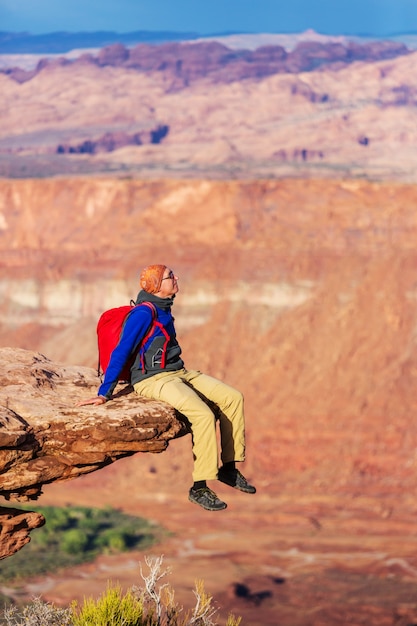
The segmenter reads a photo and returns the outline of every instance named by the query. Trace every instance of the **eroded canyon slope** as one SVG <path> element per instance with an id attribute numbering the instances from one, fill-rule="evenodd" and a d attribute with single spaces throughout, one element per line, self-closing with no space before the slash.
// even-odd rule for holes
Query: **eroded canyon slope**
<path id="1" fill-rule="evenodd" d="M 299 179 L 236 181 L 180 180 L 143 181 L 114 178 L 61 177 L 44 180 L 1 180 L 1 345 L 36 349 L 59 363 L 96 366 L 95 323 L 103 308 L 127 302 L 136 294 L 139 268 L 156 258 L 176 268 L 181 288 L 175 304 L 175 314 L 186 363 L 220 377 L 243 390 L 246 396 L 248 451 L 245 472 L 257 484 L 258 494 L 252 499 L 218 489 L 230 505 L 224 517 L 213 518 L 186 501 L 192 463 L 189 437 L 181 438 L 156 459 L 140 454 L 84 478 L 47 488 L 40 503 L 109 504 L 160 521 L 176 534 L 160 548 L 176 572 L 174 580 L 181 600 L 188 603 L 190 585 L 203 572 L 210 590 L 250 624 L 295 624 L 345 624 L 347 618 L 356 623 L 392 625 L 414 616 L 417 562 L 415 557 L 416 427 L 415 419 L 417 290 L 415 241 L 417 189 L 413 184 L 351 180 L 303 180 Z M 45 598 L 61 603 L 100 592 L 108 573 L 128 584 L 138 576 L 130 555 L 125 559 L 108 557 L 93 565 L 27 587 L 16 595 L 41 589 Z"/>
<path id="2" fill-rule="evenodd" d="M 408 422 L 414 405 L 416 292 L 416 187 L 412 185 L 341 180 L 221 181 L 142 181 L 114 179 L 60 178 L 47 180 L 0 181 L 2 280 L 2 346 L 12 342 L 21 347 L 38 350 L 57 361 L 94 367 L 96 363 L 95 325 L 100 311 L 136 297 L 139 268 L 157 258 L 173 266 L 179 275 L 180 293 L 175 304 L 177 322 L 188 366 L 198 366 L 245 388 L 249 410 L 257 415 L 259 403 L 263 408 L 257 420 L 262 425 L 250 435 L 265 446 L 278 424 L 290 439 L 301 427 L 307 445 L 303 465 L 314 464 L 316 445 L 310 446 L 307 432 L 315 442 L 315 419 L 339 432 L 340 454 L 347 455 L 345 470 L 360 474 L 371 457 L 361 460 L 362 440 L 357 448 L 345 445 L 344 437 L 354 436 L 358 423 L 376 437 L 382 419 L 396 422 L 399 428 L 385 431 L 393 446 L 410 445 L 409 451 L 396 468 L 399 481 L 414 477 L 413 443 Z M 259 468 L 289 467 L 282 448 L 276 447 L 258 458 Z M 376 452 L 372 456 L 372 473 L 382 472 Z M 332 443 L 332 456 L 339 453 Z"/>

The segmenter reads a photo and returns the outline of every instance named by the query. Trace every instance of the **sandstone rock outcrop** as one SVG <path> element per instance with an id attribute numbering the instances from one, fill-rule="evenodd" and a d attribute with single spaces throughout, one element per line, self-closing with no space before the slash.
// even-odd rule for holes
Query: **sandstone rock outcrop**
<path id="1" fill-rule="evenodd" d="M 25 511 L 17 509 L 5 507 L 0 507 L 0 559 L 10 556 L 19 550 L 30 541 L 30 531 L 41 526 L 45 523 L 45 518 L 39 513 L 32 511 Z"/>
<path id="2" fill-rule="evenodd" d="M 130 49 L 119 43 L 103 47 L 96 56 L 89 53 L 82 55 L 79 60 L 71 61 L 64 59 L 40 60 L 35 70 L 25 71 L 20 68 L 1 70 L 20 83 L 30 80 L 39 72 L 51 65 L 74 63 L 91 63 L 101 67 L 123 67 L 142 72 L 157 72 L 176 79 L 176 87 L 187 87 L 191 82 L 208 76 L 213 82 L 229 83 L 250 78 L 260 78 L 278 73 L 293 73 L 306 72 L 332 64 L 346 65 L 358 60 L 367 61 L 375 61 L 393 58 L 410 53 L 404 44 L 391 41 L 379 41 L 361 44 L 356 42 L 339 43 L 301 42 L 291 52 L 278 45 L 261 46 L 255 50 L 234 50 L 216 41 L 192 43 L 167 43 L 158 46 L 146 44 L 139 44 Z"/>
<path id="3" fill-rule="evenodd" d="M 5 73 L 0 73 L 2 128 L 0 132 L 0 175 L 22 178 L 96 172 L 125 176 L 227 179 L 301 177 L 369 177 L 376 179 L 415 180 L 417 156 L 415 148 L 416 54 L 389 48 L 350 51 L 341 45 L 301 44 L 288 54 L 284 49 L 263 47 L 254 52 L 229 50 L 219 44 L 206 44 L 202 47 L 172 44 L 151 51 L 131 50 L 127 61 L 119 64 L 123 54 L 117 49 L 113 63 L 111 54 L 101 56 L 101 65 L 90 55 L 72 63 L 67 59 L 42 62 L 30 81 L 18 82 Z"/>
<path id="4" fill-rule="evenodd" d="M 99 469 L 122 457 L 139 452 L 163 452 L 170 440 L 184 433 L 184 427 L 173 409 L 161 403 L 138 398 L 129 386 L 119 385 L 111 403 L 98 407 L 75 407 L 77 401 L 95 394 L 98 378 L 93 369 L 78 367 L 64 367 L 51 361 L 41 354 L 20 349 L 2 348 L 0 352 L 1 389 L 0 394 L 0 495 L 6 499 L 20 501 L 37 499 L 46 483 L 68 480 Z M 0 508 L 0 558 L 11 555 L 28 541 L 28 531 L 44 523 L 40 514 Z"/>

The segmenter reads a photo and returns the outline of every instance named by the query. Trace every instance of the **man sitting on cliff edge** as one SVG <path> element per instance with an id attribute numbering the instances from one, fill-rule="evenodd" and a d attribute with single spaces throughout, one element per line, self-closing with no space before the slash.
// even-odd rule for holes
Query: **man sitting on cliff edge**
<path id="1" fill-rule="evenodd" d="M 208 510 L 215 511 L 224 509 L 228 506 L 207 485 L 207 481 L 216 479 L 243 492 L 254 494 L 256 490 L 246 479 L 236 467 L 236 462 L 245 461 L 245 434 L 244 401 L 241 393 L 219 380 L 195 370 L 187 370 L 181 357 L 181 349 L 177 340 L 171 308 L 175 297 L 179 290 L 177 276 L 165 265 L 158 264 L 145 267 L 140 274 L 140 290 L 135 304 L 150 302 L 154 307 L 158 324 L 151 337 L 147 339 L 136 356 L 131 369 L 131 382 L 138 395 L 168 403 L 185 416 L 191 424 L 194 462 L 193 477 L 194 483 L 189 491 L 189 500 Z M 152 311 L 147 305 L 134 308 L 128 316 L 118 343 L 112 354 L 103 382 L 99 388 L 97 396 L 78 403 L 78 406 L 102 404 L 110 400 L 123 367 L 146 336 L 153 319 Z M 218 407 L 222 466 L 218 468 L 219 455 L 216 434 L 216 417 L 207 402 L 213 403 Z"/>

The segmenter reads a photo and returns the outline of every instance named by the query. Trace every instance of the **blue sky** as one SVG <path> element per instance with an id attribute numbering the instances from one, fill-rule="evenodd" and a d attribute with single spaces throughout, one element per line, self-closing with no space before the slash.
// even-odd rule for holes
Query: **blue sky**
<path id="1" fill-rule="evenodd" d="M 151 30 L 191 31 L 201 34 L 209 34 L 229 32 L 288 33 L 301 32 L 310 28 L 324 34 L 369 34 L 378 36 L 417 31 L 417 0 L 0 0 L 0 31 L 20 32 L 25 31 L 36 34 L 58 31 L 83 31 L 110 30 L 122 33 L 138 30 Z"/>

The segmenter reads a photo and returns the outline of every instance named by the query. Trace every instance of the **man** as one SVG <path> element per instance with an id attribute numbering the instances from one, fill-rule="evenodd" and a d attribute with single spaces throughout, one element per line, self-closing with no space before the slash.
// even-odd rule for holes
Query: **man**
<path id="1" fill-rule="evenodd" d="M 194 370 L 187 370 L 181 357 L 181 349 L 177 341 L 171 309 L 175 296 L 179 290 L 177 276 L 165 265 L 158 264 L 145 267 L 140 274 L 140 290 L 135 304 L 150 303 L 155 307 L 157 324 L 151 337 L 145 339 L 153 321 L 152 307 L 142 306 L 134 308 L 127 319 L 117 346 L 113 351 L 103 382 L 99 388 L 97 397 L 78 403 L 78 407 L 89 404 L 99 405 L 109 401 L 124 365 L 144 340 L 131 368 L 131 383 L 139 395 L 168 403 L 185 416 L 191 425 L 194 462 L 193 478 L 194 482 L 189 491 L 189 500 L 208 510 L 217 511 L 228 507 L 207 485 L 207 481 L 216 479 L 241 491 L 254 494 L 256 490 L 236 468 L 235 463 L 245 460 L 245 426 L 242 394 L 219 380 Z M 216 417 L 208 403 L 214 403 L 218 409 L 222 466 L 218 468 L 218 453 L 216 433 Z"/>

